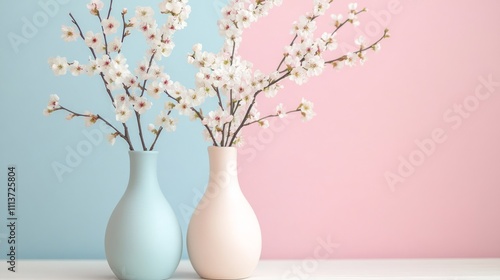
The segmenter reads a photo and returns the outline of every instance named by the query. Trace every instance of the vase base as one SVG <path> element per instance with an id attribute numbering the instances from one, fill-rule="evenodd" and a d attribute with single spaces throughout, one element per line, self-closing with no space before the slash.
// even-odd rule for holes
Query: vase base
<path id="1" fill-rule="evenodd" d="M 202 279 L 215 280 L 235 280 L 246 279 L 252 276 L 253 275 L 243 276 L 239 276 L 233 277 L 229 276 L 223 277 L 225 276 L 214 276 L 210 277 L 208 276 L 204 276 L 200 274 L 198 274 Z"/>

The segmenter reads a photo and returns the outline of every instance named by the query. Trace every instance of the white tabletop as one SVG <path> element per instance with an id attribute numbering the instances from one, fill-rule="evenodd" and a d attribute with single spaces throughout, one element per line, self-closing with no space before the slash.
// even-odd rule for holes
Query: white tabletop
<path id="1" fill-rule="evenodd" d="M 347 280 L 473 280 L 500 280 L 500 259 L 383 259 L 381 260 L 266 260 L 261 261 L 253 276 L 248 280 L 275 280 L 279 279 L 286 280 L 324 279 Z M 0 268 L 0 279 L 86 279 L 104 279 L 109 280 L 116 279 L 112 273 L 105 260 L 18 260 L 16 266 L 17 272 L 13 273 L 8 271 L 6 262 L 2 261 Z M 182 260 L 176 272 L 170 279 L 174 280 L 181 279 L 199 279 L 188 260 Z"/>

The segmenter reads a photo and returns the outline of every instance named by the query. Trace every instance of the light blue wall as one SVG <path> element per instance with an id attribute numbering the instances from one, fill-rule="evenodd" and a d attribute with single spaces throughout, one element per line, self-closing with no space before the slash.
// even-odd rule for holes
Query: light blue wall
<path id="1" fill-rule="evenodd" d="M 82 41 L 67 43 L 60 39 L 60 25 L 71 25 L 68 13 L 72 12 L 85 30 L 95 27 L 96 18 L 90 15 L 85 6 L 88 1 L 49 0 L 31 1 L 0 1 L 0 8 L 0 132 L 0 258 L 6 258 L 6 174 L 8 165 L 15 164 L 18 169 L 18 202 L 17 211 L 18 221 L 17 246 L 19 258 L 104 258 L 103 244 L 105 227 L 111 212 L 124 191 L 128 180 L 128 161 L 127 146 L 119 138 L 112 148 L 104 138 L 98 125 L 86 129 L 82 119 L 64 120 L 65 113 L 58 112 L 49 117 L 44 117 L 41 112 L 48 100 L 49 94 L 57 93 L 65 105 L 80 111 L 87 109 L 97 112 L 110 112 L 111 108 L 98 77 L 74 76 L 55 77 L 47 65 L 47 58 L 59 55 L 84 62 L 90 53 Z M 160 151 L 159 164 L 159 180 L 163 191 L 177 215 L 185 236 L 189 218 L 196 203 L 206 184 L 208 172 L 206 148 L 208 144 L 202 140 L 200 124 L 181 119 L 176 133 L 163 135 L 156 147 Z M 216 24 L 223 1 L 194 0 L 189 2 L 193 9 L 186 28 L 175 35 L 176 47 L 172 56 L 167 60 L 162 61 L 174 81 L 178 80 L 187 85 L 193 85 L 194 68 L 186 62 L 186 56 L 194 43 L 201 42 L 207 50 L 217 51 L 222 43 Z M 139 36 L 130 38 L 123 47 L 130 66 L 134 66 L 143 53 L 144 40 Z M 91 150 L 73 167 L 68 165 L 66 157 L 73 151 L 90 144 Z M 131 14 L 139 1 L 117 0 L 114 11 L 117 18 L 122 7 L 128 7 Z M 62 180 L 58 179 L 52 167 L 55 162 L 68 166 L 72 171 L 62 175 Z M 17 46 L 9 40 L 9 34 L 23 37 L 23 43 Z M 141 5 L 156 6 L 161 1 L 140 1 Z M 36 30 L 24 30 L 26 22 L 35 23 Z M 40 3 L 57 3 L 47 12 Z M 87 135 L 94 135 L 94 142 L 90 141 Z"/>

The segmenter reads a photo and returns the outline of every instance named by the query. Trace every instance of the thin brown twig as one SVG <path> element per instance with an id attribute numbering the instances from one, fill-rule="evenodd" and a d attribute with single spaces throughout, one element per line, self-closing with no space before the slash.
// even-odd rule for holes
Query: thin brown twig
<path id="1" fill-rule="evenodd" d="M 74 17 L 70 12 L 69 15 L 71 17 L 73 25 L 74 23 L 75 25 L 79 31 L 80 36 L 85 42 L 85 36 L 84 36 L 82 31 L 78 23 Z M 97 57 L 95 52 L 92 47 L 88 47 L 92 54 L 94 59 L 98 58 Z"/>
<path id="2" fill-rule="evenodd" d="M 254 105 L 255 105 L 257 96 L 264 90 L 284 79 L 290 75 L 290 71 L 288 71 L 288 72 L 277 79 L 273 81 L 267 86 L 263 89 L 259 90 L 258 91 L 254 93 L 251 104 L 250 105 L 247 109 L 247 110 L 242 120 L 242 121 L 234 133 L 228 146 L 231 146 L 236 138 L 239 132 L 243 127 L 245 123 L 249 116 L 250 112 Z"/>
<path id="3" fill-rule="evenodd" d="M 277 117 L 279 117 L 279 114 L 271 114 L 254 121 L 244 124 L 244 126 L 248 126 L 252 124 L 260 122 L 268 118 Z M 299 112 L 302 110 L 298 109 L 296 109 L 287 112 L 284 114 L 296 113 L 294 112 Z"/>
<path id="4" fill-rule="evenodd" d="M 124 41 L 125 36 L 126 38 L 126 33 L 127 29 L 126 31 L 127 26 L 125 18 L 125 14 L 123 12 L 122 14 L 122 22 L 123 26 L 122 30 L 121 43 L 125 42 Z M 120 50 L 117 52 L 120 53 L 121 51 L 121 47 Z"/>
<path id="5" fill-rule="evenodd" d="M 100 71 L 100 76 L 102 81 L 103 81 L 105 88 L 109 98 L 110 98 L 112 104 L 115 108 L 114 99 L 112 95 L 112 94 L 107 85 L 108 85 L 107 81 L 105 79 L 104 74 Z M 125 123 L 121 123 L 124 129 L 124 138 L 127 142 L 129 145 L 130 150 L 134 150 L 130 138 L 128 127 Z M 77 28 L 79 32 L 80 37 L 85 41 L 85 36 L 84 36 L 81 28 L 74 16 L 70 13 L 69 12 L 70 19 L 71 17 L 72 22 Z M 93 48 L 89 46 L 90 47 L 88 47 L 95 61 L 97 58 L 96 54 Z"/>
<path id="6" fill-rule="evenodd" d="M 107 19 L 109 19 L 111 12 L 113 4 L 113 0 L 110 0 L 110 4 L 107 15 Z"/>
<path id="7" fill-rule="evenodd" d="M 212 87 L 216 92 L 218 99 L 218 103 L 222 111 L 223 110 L 224 112 L 224 106 L 223 106 L 221 97 L 219 89 L 212 85 Z"/>
<path id="8" fill-rule="evenodd" d="M 102 21 L 102 19 L 99 12 L 97 12 L 97 16 L 99 19 L 101 27 L 102 33 L 103 31 L 103 36 L 105 44 L 105 52 L 108 56 L 109 54 L 108 49 L 107 36 L 105 32 L 104 31 L 104 27 Z"/>
<path id="9" fill-rule="evenodd" d="M 151 146 L 150 147 L 149 151 L 152 151 L 153 150 L 156 143 L 162 131 L 163 131 L 163 127 L 161 125 L 156 133 L 156 136 Z"/>
<path id="10" fill-rule="evenodd" d="M 122 138 L 128 143 L 129 147 L 129 148 L 132 152 L 134 149 L 132 144 L 128 136 L 128 131 L 124 134 L 120 131 L 108 121 L 104 118 L 98 114 L 94 115 L 84 114 L 78 113 L 65 107 L 61 106 L 59 106 L 59 108 L 54 109 L 54 111 L 61 110 L 67 111 L 68 112 L 74 116 L 79 117 L 86 117 L 88 118 L 94 116 L 102 121 L 111 128 Z"/>
<path id="11" fill-rule="evenodd" d="M 218 146 L 217 142 L 211 130 L 208 125 L 203 125 L 208 132 L 213 142 L 214 147 L 215 146 Z M 200 120 L 201 121 L 203 121 L 203 116 L 200 111 L 196 110 L 194 107 L 190 107 L 190 108 L 197 116 Z M 167 96 L 178 103 L 180 103 L 178 99 L 174 97 L 166 90 L 164 91 Z"/>
<path id="12" fill-rule="evenodd" d="M 363 48 L 362 47 L 357 51 L 353 52 L 354 54 L 358 54 L 372 48 L 384 39 L 387 38 L 388 31 L 387 28 L 384 32 L 384 34 L 376 41 L 367 47 Z M 325 64 L 330 64 L 338 61 L 342 61 L 347 59 L 347 55 L 343 55 L 335 59 L 330 60 L 325 62 Z"/>
<path id="13" fill-rule="evenodd" d="M 153 51 L 149 61 L 148 67 L 146 71 L 146 74 L 149 74 L 150 68 L 151 70 L 152 63 L 156 53 L 157 52 Z M 140 96 L 142 97 L 143 96 L 146 89 L 146 85 L 148 81 L 148 79 L 145 79 L 141 88 L 141 92 Z"/>

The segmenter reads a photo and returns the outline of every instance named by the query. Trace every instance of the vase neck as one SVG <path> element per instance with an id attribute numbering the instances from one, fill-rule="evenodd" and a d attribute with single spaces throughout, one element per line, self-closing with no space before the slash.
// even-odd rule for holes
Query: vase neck
<path id="1" fill-rule="evenodd" d="M 217 186 L 222 188 L 228 185 L 239 187 L 238 183 L 237 170 L 237 149 L 233 147 L 209 147 L 208 150 L 209 155 L 210 171 L 210 182 L 215 183 Z"/>
<path id="2" fill-rule="evenodd" d="M 142 186 L 140 187 L 149 186 L 154 186 L 158 185 L 157 176 L 157 158 L 158 152 L 154 151 L 129 151 L 130 165 L 130 169 L 129 186 Z"/>

